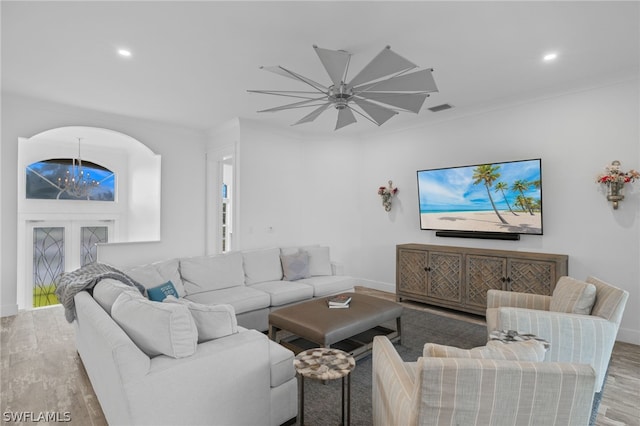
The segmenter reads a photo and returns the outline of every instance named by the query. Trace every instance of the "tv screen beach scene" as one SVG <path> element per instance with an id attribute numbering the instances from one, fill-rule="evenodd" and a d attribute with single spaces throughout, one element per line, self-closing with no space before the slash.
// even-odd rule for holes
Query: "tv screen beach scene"
<path id="1" fill-rule="evenodd" d="M 527 160 L 417 171 L 421 229 L 513 233 L 542 235 L 542 226 L 541 159 Z"/>

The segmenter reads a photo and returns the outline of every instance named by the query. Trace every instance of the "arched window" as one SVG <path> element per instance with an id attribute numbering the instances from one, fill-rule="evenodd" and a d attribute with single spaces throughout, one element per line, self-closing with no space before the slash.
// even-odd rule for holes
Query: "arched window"
<path id="1" fill-rule="evenodd" d="M 62 159 L 50 159 L 33 163 L 26 167 L 26 182 L 25 193 L 27 199 L 91 200 L 100 201 L 115 201 L 115 174 L 110 170 L 98 164 L 71 158 Z"/>

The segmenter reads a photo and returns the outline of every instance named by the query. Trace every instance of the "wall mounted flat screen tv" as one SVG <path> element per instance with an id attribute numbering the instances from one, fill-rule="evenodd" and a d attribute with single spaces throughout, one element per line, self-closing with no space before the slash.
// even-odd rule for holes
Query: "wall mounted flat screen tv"
<path id="1" fill-rule="evenodd" d="M 420 218 L 420 226 L 422 230 L 457 231 L 468 233 L 503 234 L 522 234 L 543 235 L 541 176 L 541 159 L 524 160 L 424 170 L 417 171 Z"/>

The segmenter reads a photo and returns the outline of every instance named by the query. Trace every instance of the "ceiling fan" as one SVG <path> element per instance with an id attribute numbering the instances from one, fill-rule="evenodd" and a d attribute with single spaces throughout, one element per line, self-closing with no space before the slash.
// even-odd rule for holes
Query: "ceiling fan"
<path id="1" fill-rule="evenodd" d="M 331 80 L 331 85 L 325 86 L 281 66 L 263 67 L 259 68 L 302 82 L 311 87 L 305 91 L 251 90 L 247 92 L 282 96 L 303 99 L 296 102 L 259 111 L 257 112 L 272 112 L 300 108 L 315 107 L 315 109 L 292 125 L 312 122 L 325 111 L 333 107 L 338 111 L 335 130 L 357 122 L 354 112 L 379 126 L 400 112 L 411 112 L 418 113 L 429 94 L 438 90 L 432 75 L 433 69 L 425 69 L 413 72 L 418 66 L 394 52 L 387 46 L 362 69 L 357 75 L 347 82 L 347 75 L 351 54 L 343 50 L 331 50 L 320 48 L 315 45 L 313 47 Z"/>

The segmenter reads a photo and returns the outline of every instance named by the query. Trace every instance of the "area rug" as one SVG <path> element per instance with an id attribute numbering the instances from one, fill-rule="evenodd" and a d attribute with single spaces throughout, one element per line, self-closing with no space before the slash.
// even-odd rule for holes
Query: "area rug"
<path id="1" fill-rule="evenodd" d="M 466 349 L 484 345 L 487 340 L 486 326 L 446 317 L 418 310 L 405 308 L 402 315 L 402 344 L 395 343 L 396 350 L 404 361 L 416 361 L 421 355 L 424 344 L 429 342 L 454 346 Z M 324 383 L 314 380 L 305 380 L 305 425 L 316 426 L 341 424 L 341 380 L 334 380 Z M 372 359 L 370 355 L 357 361 L 356 366 L 351 375 L 351 424 L 355 426 L 366 426 L 372 424 L 372 404 L 371 400 L 372 366 Z M 388 326 L 394 327 L 395 323 Z"/>

